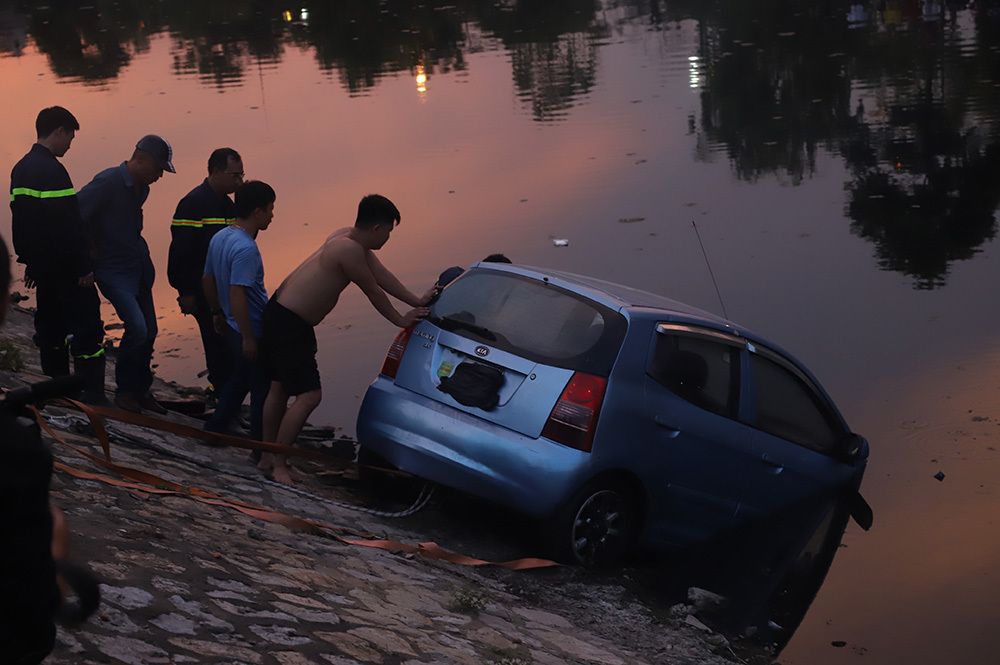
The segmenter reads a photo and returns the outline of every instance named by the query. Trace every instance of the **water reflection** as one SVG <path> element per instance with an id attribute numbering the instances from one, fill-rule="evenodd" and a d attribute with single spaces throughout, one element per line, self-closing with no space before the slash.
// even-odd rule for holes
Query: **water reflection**
<path id="1" fill-rule="evenodd" d="M 246 76 L 261 67 L 273 66 L 279 61 L 283 52 L 284 30 L 276 19 L 277 8 L 269 3 L 250 2 L 244 3 L 206 3 L 187 0 L 180 2 L 173 2 L 163 8 L 166 13 L 162 19 L 173 40 L 172 54 L 174 71 L 179 75 L 196 75 L 202 83 L 222 89 L 242 84 Z"/>
<path id="2" fill-rule="evenodd" d="M 723 602 L 695 604 L 697 618 L 716 630 L 732 637 L 741 636 L 760 646 L 772 657 L 776 657 L 790 640 L 817 594 L 838 551 L 853 511 L 864 526 L 871 527 L 870 513 L 865 517 L 866 504 L 858 504 L 857 492 L 852 491 L 815 496 L 706 544 L 646 563 L 640 569 L 641 582 L 658 603 L 690 603 L 689 588 L 703 589 L 722 597 Z"/>
<path id="3" fill-rule="evenodd" d="M 145 29 L 146 24 L 136 5 L 129 3 L 105 3 L 86 5 L 65 0 L 54 0 L 27 13 L 27 28 L 39 51 L 47 56 L 51 71 L 59 77 L 91 85 L 101 85 L 115 78 L 131 61 L 133 53 L 148 49 L 148 34 Z"/>
<path id="4" fill-rule="evenodd" d="M 697 15 L 701 32 L 700 55 L 709 63 L 703 94 L 701 126 L 712 142 L 725 145 L 737 175 L 748 182 L 773 175 L 794 186 L 815 174 L 819 148 L 841 155 L 852 171 L 848 209 L 853 232 L 875 244 L 879 266 L 909 275 L 919 290 L 943 286 L 951 263 L 972 257 L 995 232 L 1000 192 L 992 185 L 1000 173 L 1000 131 L 995 110 L 999 106 L 996 3 L 976 3 L 973 15 L 965 2 L 857 2 L 840 7 L 814 3 L 697 3 L 687 8 L 671 3 L 671 11 Z"/>
<path id="5" fill-rule="evenodd" d="M 279 64 L 290 47 L 311 51 L 318 66 L 353 96 L 368 94 L 385 75 L 407 71 L 425 100 L 436 75 L 467 70 L 470 55 L 483 50 L 506 50 L 516 94 L 533 119 L 542 122 L 562 120 L 597 88 L 601 46 L 624 35 L 624 26 L 646 24 L 659 31 L 692 19 L 697 22 L 698 44 L 689 58 L 691 86 L 701 90 L 701 115 L 690 122 L 697 139 L 696 158 L 711 161 L 724 151 L 738 178 L 751 182 L 772 177 L 793 187 L 816 175 L 819 150 L 839 155 L 850 168 L 848 214 L 853 232 L 873 244 L 879 266 L 911 276 L 916 289 L 932 289 L 945 284 L 951 263 L 972 258 L 995 233 L 1000 191 L 992 185 L 1000 174 L 1000 109 L 999 2 L 920 2 L 898 0 L 814 3 L 792 0 L 755 3 L 629 0 L 607 6 L 587 0 L 437 0 L 421 3 L 303 2 L 291 7 L 281 0 L 207 4 L 190 0 L 152 4 L 126 0 L 88 4 L 57 0 L 39 8 L 17 3 L 0 14 L 2 51 L 18 56 L 30 36 L 60 78 L 101 86 L 111 85 L 136 56 L 147 51 L 152 34 L 169 33 L 175 75 L 193 77 L 222 91 Z"/>

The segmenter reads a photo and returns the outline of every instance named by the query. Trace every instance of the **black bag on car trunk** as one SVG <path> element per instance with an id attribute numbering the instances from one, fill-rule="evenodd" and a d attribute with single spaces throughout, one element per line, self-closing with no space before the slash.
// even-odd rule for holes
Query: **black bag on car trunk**
<path id="1" fill-rule="evenodd" d="M 503 372 L 495 367 L 478 363 L 463 362 L 456 367 L 450 376 L 442 378 L 438 389 L 450 395 L 458 402 L 466 406 L 478 407 L 484 410 L 489 410 L 496 406 L 499 400 L 499 390 L 504 381 Z"/>

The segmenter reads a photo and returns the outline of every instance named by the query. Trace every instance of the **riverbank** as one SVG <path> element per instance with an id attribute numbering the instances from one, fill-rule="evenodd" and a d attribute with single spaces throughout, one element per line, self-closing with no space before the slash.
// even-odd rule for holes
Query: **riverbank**
<path id="1" fill-rule="evenodd" d="M 56 647 L 47 664 L 147 663 L 316 664 L 517 664 L 599 663 L 608 665 L 740 662 L 726 639 L 705 628 L 692 605 L 665 610 L 641 603 L 626 587 L 627 574 L 604 576 L 566 567 L 513 571 L 493 566 L 464 566 L 427 558 L 401 548 L 380 549 L 344 543 L 374 538 L 415 545 L 434 538 L 446 549 L 468 542 L 461 534 L 448 534 L 448 527 L 360 512 L 350 506 L 381 504 L 360 486 L 350 466 L 299 460 L 292 461 L 302 480 L 296 492 L 265 480 L 247 460 L 246 450 L 210 446 L 188 437 L 107 420 L 113 462 L 162 480 L 138 482 L 102 467 L 83 453 L 104 457 L 93 429 L 81 412 L 49 404 L 42 413 L 62 442 L 49 438 L 59 467 L 52 478 L 52 497 L 66 512 L 70 527 L 72 560 L 92 570 L 102 581 L 101 607 L 79 628 L 59 630 Z M 21 372 L 1 371 L 0 382 L 5 388 L 41 380 L 31 337 L 31 313 L 14 307 L 0 333 L 26 361 Z M 198 392 L 158 380 L 153 391 L 163 401 L 190 399 Z M 281 524 L 276 514 L 329 526 L 326 537 Z M 315 449 L 342 453 L 344 441 L 315 441 Z M 167 419 L 180 425 L 199 426 L 200 420 L 172 412 Z M 504 554 L 508 548 L 502 545 L 464 555 Z M 113 377 L 113 352 L 107 376 Z M 394 509 L 388 498 L 381 508 Z"/>

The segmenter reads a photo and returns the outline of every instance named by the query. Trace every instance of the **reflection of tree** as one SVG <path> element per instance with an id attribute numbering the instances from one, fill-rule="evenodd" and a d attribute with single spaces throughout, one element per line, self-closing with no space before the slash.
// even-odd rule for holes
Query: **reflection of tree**
<path id="1" fill-rule="evenodd" d="M 572 105 L 575 99 L 589 92 L 596 80 L 597 45 L 587 37 L 577 34 L 567 36 L 554 43 L 525 43 L 513 45 L 511 49 L 514 83 L 521 97 L 527 98 L 530 103 L 534 117 L 538 120 L 553 120 L 561 118 Z"/>
<path id="2" fill-rule="evenodd" d="M 65 0 L 53 0 L 45 5 L 27 10 L 29 30 L 39 50 L 48 57 L 52 71 L 59 77 L 79 80 L 85 83 L 102 83 L 115 78 L 121 70 L 129 64 L 132 52 L 141 52 L 148 48 L 148 30 L 157 24 L 152 9 L 142 9 L 127 2 L 97 2 L 83 6 L 79 3 Z"/>
<path id="3" fill-rule="evenodd" d="M 364 0 L 333 3 L 317 1 L 301 3 L 309 18 L 292 25 L 292 36 L 296 43 L 315 49 L 317 61 L 323 70 L 339 72 L 343 85 L 354 95 L 374 86 L 379 78 L 388 72 L 411 71 L 421 65 L 429 75 L 437 71 L 463 70 L 466 66 L 463 49 L 465 20 L 460 6 L 441 0 L 422 3 L 376 3 Z"/>
<path id="4" fill-rule="evenodd" d="M 27 39 L 26 27 L 24 17 L 12 11 L 0 2 L 0 53 L 10 53 L 16 56 L 22 55 Z"/>
<path id="5" fill-rule="evenodd" d="M 173 48 L 174 68 L 178 74 L 196 73 L 203 82 L 212 84 L 221 89 L 241 83 L 249 66 L 253 63 L 274 63 L 280 59 L 283 34 L 280 13 L 274 3 L 266 0 L 253 1 L 235 6 L 229 3 L 208 4 L 186 0 L 172 5 L 169 21 L 169 27 L 175 43 Z"/>
<path id="6" fill-rule="evenodd" d="M 113 78 L 129 63 L 132 53 L 148 48 L 148 36 L 167 27 L 173 39 L 174 71 L 180 75 L 195 74 L 205 83 L 221 88 L 240 84 L 252 66 L 279 62 L 286 42 L 314 50 L 320 69 L 336 75 L 351 94 L 360 94 L 376 85 L 382 75 L 407 71 L 426 75 L 467 69 L 467 53 L 481 48 L 481 34 L 501 40 L 512 54 L 514 80 L 521 97 L 527 99 L 537 120 L 560 118 L 578 96 L 588 93 L 595 83 L 597 40 L 607 33 L 596 17 L 597 0 L 516 0 L 498 3 L 476 0 L 383 1 L 349 0 L 335 3 L 307 0 L 290 7 L 281 0 L 239 0 L 219 4 L 187 0 L 149 5 L 138 0 L 98 0 L 95 6 L 64 0 L 55 0 L 45 8 L 24 7 L 21 11 L 28 15 L 31 37 L 50 58 L 55 75 L 99 82 Z"/>
<path id="7" fill-rule="evenodd" d="M 991 44 L 997 30 L 996 21 L 979 21 L 977 39 L 960 38 L 939 16 L 936 22 L 921 22 L 921 30 L 889 30 L 872 35 L 850 58 L 860 90 L 881 90 L 877 98 L 861 93 L 861 100 L 874 108 L 869 121 L 860 105 L 855 130 L 844 138 L 842 151 L 854 171 L 848 212 L 853 220 L 852 231 L 874 243 L 880 266 L 914 277 L 916 288 L 929 289 L 944 285 L 951 261 L 971 258 L 995 232 L 995 211 L 1000 203 L 1000 141 L 995 106 L 983 110 L 982 102 L 997 97 L 992 87 L 1000 72 Z"/>
<path id="8" fill-rule="evenodd" d="M 702 67 L 707 74 L 702 96 L 702 128 L 712 142 L 725 145 L 739 177 L 752 181 L 765 174 L 781 174 L 796 185 L 815 170 L 816 149 L 831 140 L 848 115 L 849 84 L 842 70 L 842 52 L 848 41 L 844 24 L 828 20 L 823 3 L 773 1 L 749 3 L 731 2 L 692 6 L 688 11 L 699 17 Z"/>
<path id="9" fill-rule="evenodd" d="M 476 10 L 482 28 L 499 38 L 511 53 L 514 81 L 520 96 L 529 102 L 536 120 L 551 120 L 561 118 L 578 97 L 587 94 L 596 82 L 598 40 L 606 35 L 606 28 L 596 20 L 597 3 L 593 0 L 521 0 L 516 2 L 502 3 L 480 2 Z"/>
<path id="10" fill-rule="evenodd" d="M 853 221 L 852 231 L 875 244 L 879 262 L 883 268 L 898 271 L 914 277 L 917 289 L 929 289 L 944 285 L 950 262 L 973 257 L 981 243 L 995 235 L 994 213 L 1000 202 L 1000 144 L 981 147 L 980 135 L 974 129 L 964 136 L 942 132 L 936 136 L 930 132 L 920 137 L 938 145 L 938 150 L 929 150 L 920 155 L 925 162 L 920 167 L 894 171 L 877 166 L 856 168 L 848 210 Z M 901 153 L 915 147 L 904 143 L 894 143 Z"/>
<path id="11" fill-rule="evenodd" d="M 854 222 L 851 230 L 875 244 L 880 266 L 913 276 L 918 289 L 943 285 L 951 261 L 969 258 L 995 231 L 994 212 L 1000 200 L 997 183 L 999 139 L 996 112 L 994 81 L 1000 80 L 1000 60 L 993 49 L 997 41 L 998 21 L 980 8 L 974 39 L 957 26 L 958 13 L 967 3 L 951 1 L 946 12 L 937 3 L 804 1 L 686 3 L 682 1 L 666 5 L 670 16 L 695 15 L 699 20 L 701 61 L 706 83 L 702 95 L 702 131 L 711 142 L 724 145 L 739 177 L 750 180 L 775 173 L 796 184 L 814 171 L 817 148 L 843 155 L 853 174 L 848 211 Z"/>

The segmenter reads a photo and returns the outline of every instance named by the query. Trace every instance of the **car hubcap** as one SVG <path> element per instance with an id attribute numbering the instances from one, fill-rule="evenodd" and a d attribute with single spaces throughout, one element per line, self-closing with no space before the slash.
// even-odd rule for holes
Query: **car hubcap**
<path id="1" fill-rule="evenodd" d="M 572 550 L 577 559 L 585 565 L 599 564 L 617 555 L 625 536 L 625 518 L 626 505 L 621 495 L 611 490 L 602 490 L 591 495 L 581 506 L 574 521 L 572 532 Z"/>

